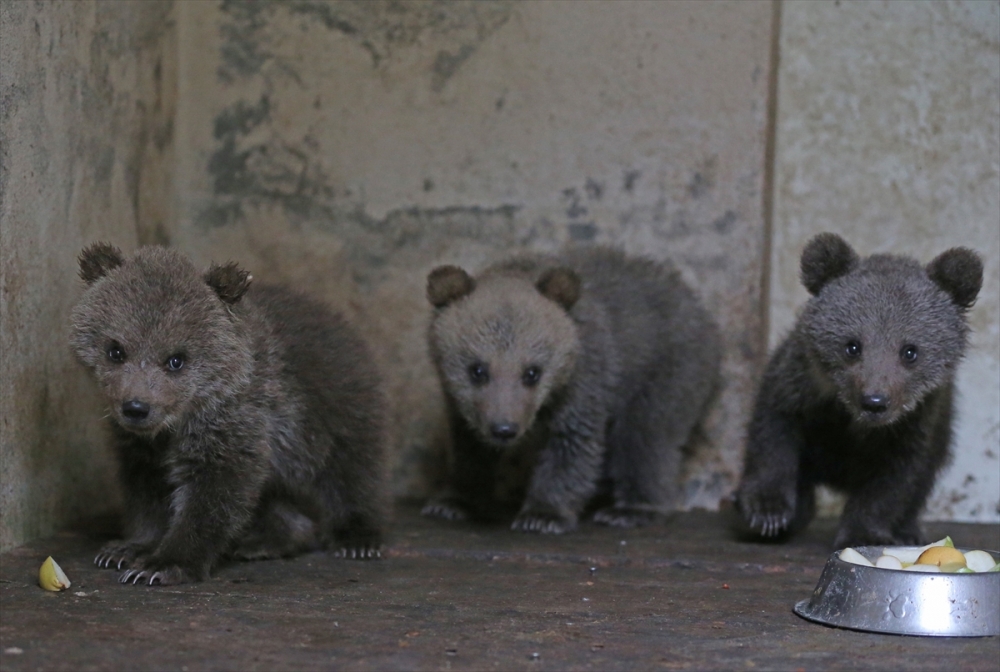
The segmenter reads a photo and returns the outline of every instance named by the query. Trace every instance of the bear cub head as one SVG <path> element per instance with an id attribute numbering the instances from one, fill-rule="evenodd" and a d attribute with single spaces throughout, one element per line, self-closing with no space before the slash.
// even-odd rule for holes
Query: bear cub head
<path id="1" fill-rule="evenodd" d="M 572 270 L 562 267 L 549 268 L 535 281 L 520 275 L 495 273 L 474 279 L 458 266 L 443 266 L 432 271 L 428 277 L 427 297 L 435 309 L 429 333 L 430 349 L 446 392 L 467 424 L 485 444 L 500 449 L 516 445 L 531 428 L 540 410 L 563 390 L 572 377 L 580 347 L 577 326 L 568 312 L 578 300 L 581 289 L 580 280 Z"/>
<path id="2" fill-rule="evenodd" d="M 810 240 L 801 257 L 801 281 L 812 295 L 799 321 L 799 335 L 805 338 L 813 373 L 822 387 L 834 394 L 859 427 L 889 425 L 916 408 L 929 393 L 951 382 L 966 347 L 969 329 L 964 315 L 974 303 L 982 283 L 982 262 L 974 251 L 964 248 L 949 248 L 924 267 L 911 258 L 882 254 L 861 259 L 848 244 L 836 234 L 824 233 Z"/>
<path id="3" fill-rule="evenodd" d="M 80 254 L 80 276 L 88 286 L 72 313 L 71 345 L 78 358 L 94 372 L 110 410 L 109 416 L 123 429 L 137 434 L 151 436 L 165 430 L 175 430 L 190 416 L 215 406 L 248 382 L 253 361 L 247 340 L 242 336 L 232 309 L 249 287 L 251 276 L 234 264 L 216 265 L 201 274 L 188 259 L 175 251 L 153 246 L 141 248 L 128 258 L 108 243 L 95 243 Z"/>

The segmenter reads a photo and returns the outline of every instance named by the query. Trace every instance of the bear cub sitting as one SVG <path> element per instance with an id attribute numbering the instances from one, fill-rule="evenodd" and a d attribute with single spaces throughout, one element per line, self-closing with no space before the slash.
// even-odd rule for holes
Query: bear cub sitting
<path id="1" fill-rule="evenodd" d="M 815 512 L 815 486 L 821 482 L 848 494 L 834 546 L 924 543 L 917 519 L 948 455 L 951 442 L 955 372 L 968 343 L 967 311 L 974 303 L 982 282 L 982 262 L 975 252 L 964 248 L 948 249 L 924 267 L 910 258 L 879 253 L 862 260 L 842 238 L 826 232 L 810 240 L 801 257 L 801 281 L 812 295 L 790 334 L 774 352 L 762 380 L 748 432 L 744 472 L 736 494 L 736 506 L 754 534 L 770 537 L 797 531 L 809 523 Z"/>
<path id="2" fill-rule="evenodd" d="M 366 346 L 341 318 L 307 297 L 276 287 L 250 287 L 251 276 L 234 264 L 214 265 L 202 274 L 179 252 L 160 247 L 142 247 L 128 259 L 112 245 L 96 243 L 81 252 L 79 273 L 88 286 L 72 314 L 71 344 L 80 360 L 95 373 L 108 406 L 125 503 L 126 540 L 106 546 L 94 560 L 98 566 L 125 570 L 118 579 L 123 583 L 169 584 L 203 580 L 223 556 L 251 559 L 289 556 L 336 542 L 343 555 L 359 558 L 378 557 L 384 528 L 383 445 L 384 401 Z"/>
<path id="3" fill-rule="evenodd" d="M 523 256 L 492 266 L 475 278 L 453 265 L 436 268 L 428 276 L 427 295 L 435 309 L 429 331 L 429 346 L 446 394 L 453 440 L 453 463 L 448 488 L 424 508 L 424 514 L 448 519 L 495 518 L 497 503 L 494 497 L 498 468 L 506 454 L 528 444 L 536 447 L 532 472 L 513 530 L 562 534 L 575 528 L 584 506 L 609 482 L 613 504 L 596 512 L 596 522 L 626 527 L 647 523 L 676 506 L 682 448 L 704 412 L 716 384 L 720 354 L 719 336 L 710 318 L 675 270 L 647 259 L 629 258 L 619 251 L 605 248 L 570 249 L 559 257 Z"/>

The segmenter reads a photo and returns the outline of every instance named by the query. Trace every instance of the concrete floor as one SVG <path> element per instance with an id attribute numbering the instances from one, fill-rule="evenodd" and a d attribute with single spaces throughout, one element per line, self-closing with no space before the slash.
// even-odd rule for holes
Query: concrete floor
<path id="1" fill-rule="evenodd" d="M 544 537 L 422 519 L 411 506 L 398 511 L 386 560 L 354 563 L 318 553 L 291 560 L 227 565 L 206 583 L 161 589 L 117 585 L 113 571 L 96 569 L 90 562 L 103 540 L 100 532 L 67 533 L 0 555 L 0 666 L 5 670 L 207 670 L 422 669 L 587 670 L 684 669 L 877 670 L 1000 670 L 1000 638 L 952 639 L 887 636 L 834 629 L 804 621 L 791 612 L 793 603 L 810 595 L 830 550 L 836 521 L 820 521 L 786 546 L 736 542 L 718 514 L 689 512 L 660 527 L 623 532 L 587 524 L 573 536 Z M 1000 525 L 928 524 L 930 536 L 951 535 L 960 546 L 1000 549 Z M 70 590 L 55 595 L 36 587 L 37 569 L 47 555 L 54 555 L 74 583 Z"/>

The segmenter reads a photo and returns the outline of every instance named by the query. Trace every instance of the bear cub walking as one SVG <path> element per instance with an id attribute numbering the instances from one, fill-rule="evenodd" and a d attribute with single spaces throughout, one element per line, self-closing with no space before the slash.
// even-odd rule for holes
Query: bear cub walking
<path id="1" fill-rule="evenodd" d="M 965 313 L 974 303 L 982 282 L 982 264 L 975 252 L 961 247 L 947 250 L 924 267 L 913 259 L 879 253 L 862 260 L 842 238 L 826 232 L 809 241 L 801 257 L 801 281 L 812 295 L 788 338 L 774 352 L 764 375 L 749 428 L 743 477 L 736 494 L 737 507 L 754 533 L 769 537 L 803 528 L 815 514 L 815 485 L 827 484 L 848 494 L 835 543 L 837 548 L 856 545 L 923 544 L 917 520 L 941 467 L 947 460 L 952 433 L 954 375 L 969 340 Z"/>
<path id="2" fill-rule="evenodd" d="M 605 248 L 573 249 L 558 257 L 523 256 L 495 265 L 475 278 L 455 266 L 438 267 L 428 276 L 427 295 L 435 309 L 429 333 L 430 349 L 446 392 L 453 438 L 454 462 L 448 489 L 425 507 L 424 514 L 450 519 L 494 517 L 497 468 L 504 454 L 526 443 L 539 446 L 524 501 L 512 525 L 514 530 L 560 533 L 574 529 L 585 505 L 608 480 L 614 503 L 596 513 L 597 522 L 626 527 L 647 523 L 676 506 L 682 448 L 702 415 L 715 388 L 720 358 L 719 336 L 710 318 L 676 271 L 664 265 Z"/>
<path id="3" fill-rule="evenodd" d="M 361 559 L 379 556 L 385 519 L 383 475 L 383 397 L 367 348 L 340 317 L 301 295 L 276 287 L 250 287 L 251 276 L 233 264 L 215 265 L 202 274 L 179 252 L 160 247 L 142 247 L 128 259 L 112 245 L 97 242 L 80 255 L 80 274 L 88 286 L 72 314 L 71 344 L 80 360 L 94 372 L 108 403 L 125 502 L 127 540 L 106 546 L 94 560 L 98 566 L 125 570 L 118 579 L 124 583 L 169 584 L 203 580 L 223 556 L 251 559 L 290 556 L 334 542 L 344 555 Z"/>

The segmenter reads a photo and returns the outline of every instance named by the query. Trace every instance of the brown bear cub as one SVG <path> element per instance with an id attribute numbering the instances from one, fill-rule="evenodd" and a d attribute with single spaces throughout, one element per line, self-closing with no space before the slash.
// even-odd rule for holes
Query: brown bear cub
<path id="1" fill-rule="evenodd" d="M 430 349 L 442 381 L 450 411 L 454 462 L 447 490 L 425 507 L 424 514 L 449 519 L 496 518 L 495 489 L 498 465 L 506 454 L 527 443 L 538 447 L 524 500 L 511 528 L 522 531 L 560 533 L 573 530 L 583 509 L 603 485 L 609 485 L 613 503 L 597 512 L 595 521 L 625 527 L 647 523 L 677 505 L 682 448 L 699 421 L 715 388 L 720 358 L 719 337 L 711 319 L 674 269 L 647 259 L 629 258 L 615 249 L 587 248 L 571 250 L 558 257 L 524 256 L 493 266 L 474 279 L 457 266 L 438 267 L 428 277 L 427 295 L 435 309 L 429 333 Z"/>
<path id="2" fill-rule="evenodd" d="M 823 483 L 848 494 L 835 543 L 837 548 L 856 545 L 917 544 L 924 542 L 917 520 L 942 465 L 947 461 L 951 439 L 955 372 L 968 342 L 966 312 L 974 303 L 982 282 L 982 264 L 975 252 L 964 248 L 951 248 L 923 267 L 913 259 L 879 253 L 862 260 L 842 238 L 826 232 L 810 240 L 801 258 L 801 281 L 812 295 L 788 338 L 774 352 L 764 375 L 749 428 L 743 477 L 736 494 L 736 506 L 754 534 L 771 537 L 793 533 L 809 523 L 815 512 L 815 485 Z"/>
<path id="3" fill-rule="evenodd" d="M 123 570 L 121 583 L 170 584 L 204 579 L 223 556 L 255 559 L 294 555 L 335 542 L 343 555 L 358 558 L 379 557 L 384 525 L 383 444 L 384 404 L 376 370 L 364 344 L 342 319 L 318 303 L 283 288 L 250 286 L 251 276 L 233 264 L 215 265 L 202 274 L 179 252 L 160 247 L 144 247 L 128 258 L 109 244 L 96 243 L 80 255 L 80 274 L 88 287 L 73 312 L 71 344 L 81 361 L 95 373 L 108 405 L 125 502 L 126 541 L 107 545 L 94 560 L 98 566 Z"/>

